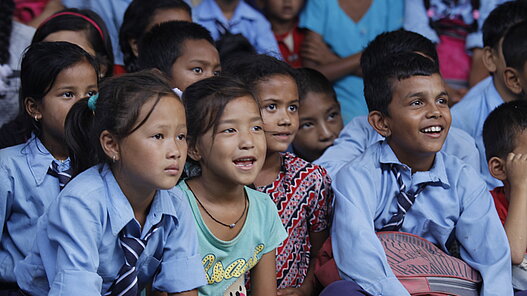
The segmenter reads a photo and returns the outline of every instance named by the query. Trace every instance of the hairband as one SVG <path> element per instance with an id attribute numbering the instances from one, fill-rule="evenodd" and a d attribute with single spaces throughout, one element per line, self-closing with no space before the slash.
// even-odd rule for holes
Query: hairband
<path id="1" fill-rule="evenodd" d="M 88 99 L 88 103 L 87 104 L 90 110 L 93 110 L 91 111 L 95 112 L 97 99 L 99 98 L 99 94 L 98 93 L 94 95 L 93 95 Z"/>
<path id="2" fill-rule="evenodd" d="M 59 16 L 66 15 L 76 16 L 81 18 L 85 20 L 91 24 L 98 32 L 102 40 L 105 41 L 104 35 L 101 29 L 97 23 L 91 19 L 86 16 L 79 13 L 66 11 L 64 12 L 57 13 L 51 16 L 44 21 L 43 21 L 39 27 L 39 29 L 45 24 L 51 20 Z"/>

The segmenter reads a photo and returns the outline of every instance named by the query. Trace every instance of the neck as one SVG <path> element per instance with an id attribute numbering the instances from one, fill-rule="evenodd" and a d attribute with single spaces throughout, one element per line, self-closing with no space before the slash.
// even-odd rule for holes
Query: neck
<path id="1" fill-rule="evenodd" d="M 63 160 L 67 159 L 69 155 L 68 151 L 67 146 L 64 142 L 46 135 L 47 134 L 43 132 L 41 136 L 39 138 L 42 143 L 55 159 L 59 160 Z"/>
<path id="2" fill-rule="evenodd" d="M 218 5 L 226 18 L 230 20 L 232 17 L 236 8 L 239 4 L 241 0 L 216 0 L 217 5 Z"/>
<path id="3" fill-rule="evenodd" d="M 212 178 L 211 176 L 201 175 L 186 182 L 198 196 L 202 200 L 206 200 L 212 203 L 218 204 L 237 203 L 245 198 L 244 189 L 244 185 L 238 184 L 227 183 L 217 178 Z"/>
<path id="4" fill-rule="evenodd" d="M 493 83 L 497 91 L 501 98 L 504 102 L 508 102 L 513 101 L 518 99 L 518 96 L 512 92 L 505 86 L 504 87 L 503 83 L 499 83 L 498 84 L 497 79 L 493 79 Z"/>
<path id="5" fill-rule="evenodd" d="M 396 156 L 400 162 L 406 165 L 411 168 L 412 172 L 423 171 L 429 171 L 432 167 L 435 159 L 436 153 L 417 154 L 407 155 L 406 153 L 402 153 L 390 145 Z M 390 142 L 387 143 L 390 144 Z"/>
<path id="6" fill-rule="evenodd" d="M 295 19 L 285 21 L 270 17 L 269 20 L 271 24 L 272 30 L 275 34 L 280 35 L 287 33 L 291 31 L 292 31 L 296 24 L 297 20 Z"/>
<path id="7" fill-rule="evenodd" d="M 281 162 L 281 157 L 279 152 L 268 152 L 263 166 L 255 181 L 254 182 L 255 186 L 264 186 L 272 183 L 276 178 L 280 170 Z"/>

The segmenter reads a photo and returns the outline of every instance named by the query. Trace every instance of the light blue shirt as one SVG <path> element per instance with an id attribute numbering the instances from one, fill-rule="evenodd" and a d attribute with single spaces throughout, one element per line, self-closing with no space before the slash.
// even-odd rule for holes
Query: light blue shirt
<path id="1" fill-rule="evenodd" d="M 39 139 L 33 135 L 26 143 L 0 150 L 0 263 L 0 281 L 7 282 L 16 282 L 14 271 L 15 263 L 23 259 L 28 254 L 35 239 L 37 229 L 36 224 L 38 219 L 57 196 L 59 192 L 59 182 L 57 178 L 46 173 L 52 162 L 56 162 L 60 171 L 64 171 L 70 168 L 69 159 L 63 162 L 55 160 Z"/>
<path id="2" fill-rule="evenodd" d="M 371 40 L 381 33 L 401 28 L 403 24 L 403 0 L 373 0 L 368 10 L 357 23 L 352 19 L 341 9 L 337 0 L 309 0 L 300 16 L 299 27 L 304 27 L 321 35 L 334 53 L 343 58 L 361 52 Z M 336 81 L 333 85 L 340 103 L 344 122 L 349 122 L 354 116 L 369 114 L 363 92 L 363 79 L 357 76 L 348 75 Z"/>
<path id="3" fill-rule="evenodd" d="M 492 77 L 488 77 L 480 82 L 469 91 L 460 102 L 454 105 L 451 110 L 452 116 L 452 126 L 462 129 L 475 139 L 477 148 L 479 152 L 480 172 L 487 184 L 488 189 L 491 190 L 499 186 L 503 186 L 503 183 L 491 176 L 488 167 L 486 158 L 482 132 L 485 120 L 490 113 L 492 111 L 504 102 L 494 85 Z"/>
<path id="4" fill-rule="evenodd" d="M 193 20 L 209 30 L 214 40 L 218 40 L 223 29 L 215 22 L 220 22 L 233 34 L 241 34 L 248 39 L 258 53 L 271 55 L 277 58 L 282 59 L 277 42 L 272 32 L 270 24 L 262 14 L 246 3 L 242 0 L 238 4 L 231 19 L 227 20 L 220 8 L 214 0 L 203 0 L 200 4 L 193 9 Z"/>
<path id="5" fill-rule="evenodd" d="M 125 226 L 129 232 L 143 238 L 153 226 L 161 221 L 160 227 L 149 239 L 146 247 L 137 262 L 139 289 L 144 288 L 147 283 L 152 282 L 155 289 L 172 293 L 194 289 L 206 283 L 198 251 L 198 245 L 195 227 L 190 209 L 184 195 L 178 189 L 157 191 L 142 229 L 134 218 L 133 210 L 107 165 L 100 165 L 90 168 L 73 179 L 64 189 L 38 222 L 38 230 L 36 240 L 29 255 L 15 266 L 16 279 L 21 288 L 33 295 L 89 295 L 101 295 L 107 291 L 117 276 L 125 261 L 123 252 L 118 239 L 119 234 Z"/>
<path id="6" fill-rule="evenodd" d="M 383 227 L 397 210 L 396 194 L 399 190 L 395 176 L 390 168 L 390 163 L 399 165 L 403 180 L 408 189 L 415 192 L 419 184 L 426 182 L 435 182 L 424 189 L 406 215 L 401 231 L 418 235 L 445 250 L 445 244 L 453 230 L 460 245 L 461 258 L 468 264 L 480 272 L 483 280 L 482 296 L 494 295 L 498 296 L 513 295 L 509 244 L 502 225 L 496 212 L 492 198 L 484 183 L 474 169 L 457 158 L 441 152 L 437 152 L 433 166 L 429 171 L 411 173 L 410 168 L 400 162 L 387 143 L 383 141 L 370 146 L 364 153 L 339 171 L 333 183 L 335 194 L 335 210 L 333 224 L 331 229 L 333 252 L 342 279 L 352 279 L 368 292 L 377 295 L 409 295 L 407 291 L 394 275 L 388 263 L 382 246 L 374 233 Z"/>
<path id="7" fill-rule="evenodd" d="M 367 116 L 357 116 L 343 128 L 339 136 L 335 141 L 333 146 L 330 146 L 315 163 L 324 167 L 333 179 L 339 169 L 345 165 L 347 161 L 351 160 L 363 153 L 368 146 L 385 139 L 381 135 L 377 133 L 373 127 L 369 124 Z M 446 153 L 458 157 L 466 163 L 472 166 L 475 170 L 479 171 L 480 167 L 479 155 L 474 139 L 464 131 L 455 127 L 451 127 L 448 134 L 442 149 Z"/>

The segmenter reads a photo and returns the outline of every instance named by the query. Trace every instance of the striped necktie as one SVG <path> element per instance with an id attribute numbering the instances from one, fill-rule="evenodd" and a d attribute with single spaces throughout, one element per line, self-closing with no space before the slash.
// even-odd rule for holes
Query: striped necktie
<path id="1" fill-rule="evenodd" d="M 399 187 L 399 191 L 396 196 L 397 198 L 397 204 L 398 210 L 396 214 L 394 214 L 384 227 L 379 231 L 399 231 L 402 226 L 404 219 L 405 215 L 414 203 L 416 198 L 425 188 L 429 183 L 426 182 L 419 184 L 418 188 L 415 193 L 411 192 L 406 192 L 406 187 L 402 179 L 402 175 L 396 165 L 392 165 L 391 168 L 392 171 L 396 177 L 397 183 Z"/>
<path id="2" fill-rule="evenodd" d="M 54 177 L 58 178 L 60 190 L 62 190 L 64 187 L 71 179 L 72 168 L 71 167 L 64 171 L 59 171 L 57 163 L 53 160 L 49 167 L 47 173 L 48 174 Z"/>
<path id="3" fill-rule="evenodd" d="M 136 296 L 139 294 L 138 281 L 137 277 L 138 271 L 136 268 L 137 261 L 144 250 L 148 241 L 152 234 L 158 230 L 162 221 L 152 227 L 144 238 L 143 240 L 126 234 L 125 228 L 120 232 L 119 241 L 125 257 L 125 263 L 121 268 L 118 275 L 105 295 L 106 296 Z"/>

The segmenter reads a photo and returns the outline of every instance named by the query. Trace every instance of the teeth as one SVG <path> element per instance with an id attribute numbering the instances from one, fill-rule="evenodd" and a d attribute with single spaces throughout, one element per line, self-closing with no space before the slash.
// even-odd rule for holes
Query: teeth
<path id="1" fill-rule="evenodd" d="M 434 127 L 429 127 L 422 130 L 422 132 L 428 133 L 432 133 L 439 132 L 443 129 L 439 126 L 432 126 Z"/>

